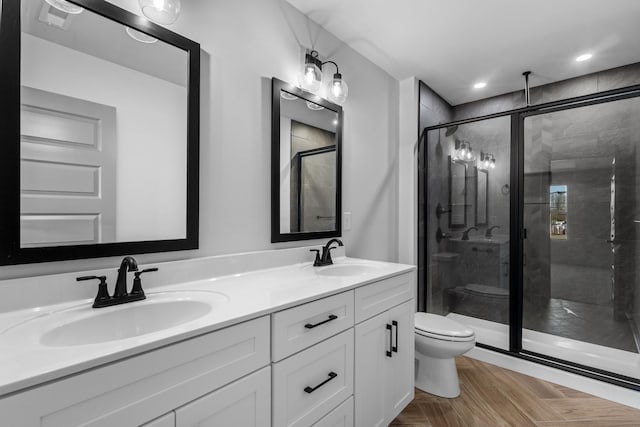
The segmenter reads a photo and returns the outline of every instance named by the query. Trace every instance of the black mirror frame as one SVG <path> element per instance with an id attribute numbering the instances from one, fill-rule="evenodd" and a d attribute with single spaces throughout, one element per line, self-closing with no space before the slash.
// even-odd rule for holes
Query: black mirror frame
<path id="1" fill-rule="evenodd" d="M 4 206 L 0 210 L 0 265 L 11 265 L 135 254 L 197 249 L 199 228 L 199 184 L 200 82 L 200 45 L 197 43 L 103 0 L 71 0 L 69 1 L 99 15 L 150 35 L 187 52 L 188 56 L 187 170 L 186 237 L 179 239 L 156 240 L 79 245 L 20 248 L 20 74 L 21 0 L 2 0 L 0 15 L 0 53 L 3 63 L 0 69 L 0 92 L 2 96 L 0 107 L 0 140 L 4 144 L 0 158 L 0 198 Z"/>
<path id="2" fill-rule="evenodd" d="M 341 224 L 342 209 L 341 204 L 341 181 L 342 147 L 343 111 L 342 107 L 320 97 L 273 77 L 272 82 L 272 113 L 271 158 L 271 243 L 339 237 L 342 231 Z M 336 131 L 336 205 L 335 209 L 336 215 L 336 229 L 329 231 L 280 233 L 280 98 L 281 90 L 301 98 L 312 102 L 337 113 L 338 117 L 338 123 Z"/>

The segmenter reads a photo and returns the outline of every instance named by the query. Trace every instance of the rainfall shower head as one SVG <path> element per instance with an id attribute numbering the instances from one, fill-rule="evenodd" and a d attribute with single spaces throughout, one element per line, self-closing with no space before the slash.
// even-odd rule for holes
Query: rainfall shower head
<path id="1" fill-rule="evenodd" d="M 445 136 L 447 136 L 447 137 L 452 135 L 457 131 L 458 127 L 459 126 L 456 125 L 448 127 L 447 126 Z"/>

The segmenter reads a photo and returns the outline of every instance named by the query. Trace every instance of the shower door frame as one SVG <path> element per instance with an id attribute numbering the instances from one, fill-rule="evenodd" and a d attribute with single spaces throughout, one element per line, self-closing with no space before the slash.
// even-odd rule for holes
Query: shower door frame
<path id="1" fill-rule="evenodd" d="M 524 225 L 524 119 L 533 116 L 633 98 L 640 97 L 640 84 L 541 104 L 523 107 L 502 112 L 425 127 L 421 133 L 418 157 L 418 236 L 424 236 L 422 244 L 418 243 L 418 271 L 426 271 L 426 257 L 429 245 L 429 236 L 434 236 L 434 231 L 428 229 L 426 206 L 428 170 L 427 132 L 501 117 L 510 116 L 511 150 L 510 179 L 509 268 L 509 350 L 480 343 L 475 343 L 479 347 L 548 366 L 634 390 L 640 391 L 640 378 L 634 378 L 523 349 L 522 342 L 523 319 L 524 243 L 526 232 Z M 424 310 L 427 306 L 426 277 L 419 278 L 418 287 L 419 309 Z"/>

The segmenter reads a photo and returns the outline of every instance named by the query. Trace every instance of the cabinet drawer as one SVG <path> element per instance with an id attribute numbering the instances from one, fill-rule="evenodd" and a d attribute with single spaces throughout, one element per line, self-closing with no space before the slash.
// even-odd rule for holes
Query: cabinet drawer
<path id="1" fill-rule="evenodd" d="M 313 427 L 352 427 L 354 424 L 354 398 L 350 396 L 350 398 L 313 425 Z"/>
<path id="2" fill-rule="evenodd" d="M 393 277 L 377 282 L 360 287 L 355 290 L 355 322 L 359 323 L 403 302 L 413 298 L 414 290 L 416 286 L 415 275 L 415 271 L 408 273 Z"/>
<path id="3" fill-rule="evenodd" d="M 272 360 L 277 362 L 292 354 L 311 346 L 319 342 L 353 326 L 354 322 L 354 295 L 353 290 L 282 311 L 272 315 Z"/>
<path id="4" fill-rule="evenodd" d="M 297 427 L 311 425 L 353 394 L 353 387 L 354 333 L 352 328 L 340 334 L 273 365 L 273 425 L 280 427 Z"/>
<path id="5" fill-rule="evenodd" d="M 234 380 L 269 364 L 270 349 L 269 344 L 270 317 L 265 316 L 151 351 L 16 394 L 0 400 L 1 425 L 32 427 L 66 427 L 80 425 L 88 427 L 137 426 L 161 416 L 171 409 L 185 404 Z"/>

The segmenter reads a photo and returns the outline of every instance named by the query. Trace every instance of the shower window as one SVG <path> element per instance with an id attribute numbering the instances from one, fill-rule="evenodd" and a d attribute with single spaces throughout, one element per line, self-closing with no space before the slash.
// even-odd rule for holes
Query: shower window
<path id="1" fill-rule="evenodd" d="M 568 236 L 567 229 L 567 185 L 552 185 L 550 188 L 550 238 L 556 240 L 566 240 Z"/>

